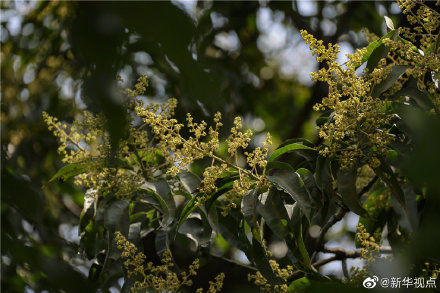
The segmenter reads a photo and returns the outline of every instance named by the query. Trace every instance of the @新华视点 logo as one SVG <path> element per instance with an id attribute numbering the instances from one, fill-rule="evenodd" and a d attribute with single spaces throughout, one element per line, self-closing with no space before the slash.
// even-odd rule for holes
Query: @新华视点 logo
<path id="1" fill-rule="evenodd" d="M 366 288 L 370 289 L 374 288 L 377 284 L 377 283 L 379 280 L 377 276 L 373 276 L 371 279 L 371 277 L 367 277 L 363 282 L 363 286 Z"/>

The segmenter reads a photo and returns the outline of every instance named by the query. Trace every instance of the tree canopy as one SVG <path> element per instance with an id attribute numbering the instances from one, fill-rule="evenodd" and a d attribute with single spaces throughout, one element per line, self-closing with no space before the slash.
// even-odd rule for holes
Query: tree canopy
<path id="1" fill-rule="evenodd" d="M 6 1 L 1 3 L 2 188 L 1 193 L 2 289 L 8 292 L 292 292 L 350 291 L 366 288 L 398 288 L 382 281 L 406 277 L 406 288 L 439 288 L 440 256 L 438 251 L 440 214 L 440 92 L 437 84 L 440 73 L 440 2 L 398 0 L 394 2 L 299 1 L 221 2 L 212 1 L 130 2 L 34 2 Z"/>

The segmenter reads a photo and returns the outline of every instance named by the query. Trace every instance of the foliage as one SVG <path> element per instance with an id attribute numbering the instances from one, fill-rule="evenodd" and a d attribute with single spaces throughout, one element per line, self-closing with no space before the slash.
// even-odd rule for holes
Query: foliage
<path id="1" fill-rule="evenodd" d="M 143 75 L 131 90 L 112 85 L 113 99 L 106 107 L 101 99 L 88 103 L 90 111 L 84 110 L 72 120 L 65 121 L 42 111 L 44 120 L 59 142 L 58 153 L 64 166 L 49 179 L 46 186 L 72 186 L 71 181 L 85 192 L 78 224 L 80 239 L 78 250 L 93 263 L 88 273 L 87 289 L 108 288 L 123 276 L 122 291 L 201 291 L 200 287 L 208 288 L 208 292 L 217 292 L 227 285 L 229 271 L 220 271 L 206 279 L 215 279 L 199 286 L 196 270 L 216 258 L 249 271 L 249 280 L 266 292 L 291 292 L 313 290 L 328 282 L 339 288 L 358 287 L 365 276 L 376 274 L 379 265 L 392 269 L 395 263 L 407 258 L 412 265 L 402 269 L 410 276 L 438 276 L 439 253 L 431 244 L 423 245 L 420 239 L 429 234 L 435 240 L 440 235 L 432 230 L 437 220 L 440 189 L 435 177 L 438 173 L 438 165 L 430 168 L 422 179 L 414 169 L 419 159 L 437 155 L 438 140 L 431 143 L 433 151 L 422 152 L 428 137 L 440 129 L 438 76 L 440 71 L 439 48 L 439 13 L 422 2 L 403 1 L 398 3 L 408 16 L 409 26 L 397 29 L 388 19 L 389 32 L 382 38 L 377 37 L 366 47 L 348 55 L 345 64 L 338 63 L 339 45 L 326 43 L 303 30 L 301 34 L 321 65 L 316 73 L 311 74 L 314 81 L 328 84 L 328 93 L 315 106 L 315 110 L 324 112 L 317 120 L 319 140 L 315 143 L 303 138 L 286 140 L 273 149 L 270 133 L 261 145 L 251 144 L 255 139 L 253 131 L 245 126 L 241 117 L 228 117 L 229 124 L 218 111 L 209 123 L 191 114 L 181 115 L 176 98 L 164 103 L 154 103 L 147 99 L 148 81 Z M 361 250 L 349 251 L 325 247 L 327 231 L 350 211 L 360 216 L 354 242 Z M 98 78 L 102 73 L 110 81 L 115 69 L 103 61 L 111 55 L 82 60 L 88 71 L 83 89 L 90 95 L 111 95 L 99 88 Z M 318 267 L 335 260 L 341 260 L 346 279 L 340 280 L 321 274 Z M 188 59 L 182 57 L 182 79 L 192 80 L 197 77 L 213 86 L 199 64 L 194 70 L 194 76 L 189 78 Z M 226 254 L 218 256 L 223 245 L 243 252 L 250 263 L 249 267 Z M 287 254 L 277 260 L 267 243 L 275 239 L 286 246 Z M 348 274 L 345 259 L 359 257 L 366 261 L 366 266 Z M 7 203 L 32 218 L 33 211 L 9 194 Z M 27 181 L 8 168 L 1 175 L 15 184 Z M 179 245 L 191 249 L 191 261 L 179 255 Z M 1 233 L 10 246 L 20 242 L 20 238 Z M 334 253 L 332 259 L 316 260 L 319 252 Z M 28 255 L 38 249 L 21 243 Z M 164 41 L 164 52 L 178 54 Z M 207 93 L 202 91 L 185 91 L 196 96 Z M 56 276 L 53 271 L 42 271 L 49 276 Z M 431 125 L 426 132 L 420 132 L 426 125 Z M 385 238 L 391 247 L 383 247 Z M 188 271 L 181 271 L 188 261 Z M 82 278 L 75 275 L 74 284 Z M 393 256 L 383 258 L 384 252 Z M 55 284 L 51 288 L 64 288 Z"/>

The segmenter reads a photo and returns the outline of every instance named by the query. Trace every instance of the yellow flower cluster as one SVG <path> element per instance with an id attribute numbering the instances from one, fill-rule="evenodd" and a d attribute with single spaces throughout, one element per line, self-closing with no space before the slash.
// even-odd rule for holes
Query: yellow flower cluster
<path id="1" fill-rule="evenodd" d="M 248 274 L 248 282 L 252 282 L 260 288 L 260 292 L 268 292 L 285 293 L 289 292 L 287 284 L 275 285 L 270 284 L 262 275 L 258 270 L 255 274 Z M 273 270 L 277 276 L 281 278 L 287 282 L 288 277 L 292 274 L 294 270 L 292 266 L 289 265 L 282 269 L 279 264 L 274 260 L 269 260 L 270 264 Z"/>
<path id="2" fill-rule="evenodd" d="M 58 150 L 64 164 L 86 164 L 87 167 L 84 173 L 77 175 L 74 182 L 80 186 L 97 190 L 99 194 L 111 193 L 120 198 L 126 198 L 140 187 L 143 181 L 141 175 L 134 171 L 109 165 L 105 158 L 110 151 L 110 145 L 108 135 L 104 131 L 104 118 L 100 115 L 93 115 L 88 112 L 84 112 L 81 120 L 76 120 L 70 126 L 66 123 L 62 123 L 56 118 L 44 112 L 43 117 L 50 131 L 59 139 L 60 143 Z M 128 149 L 128 141 L 121 143 L 118 155 L 118 157 L 126 161 L 131 155 Z M 145 143 L 145 139 L 141 139 L 139 135 L 136 135 L 135 129 L 131 128 L 132 134 L 129 136 L 138 143 L 142 142 Z"/>
<path id="3" fill-rule="evenodd" d="M 323 155 L 339 158 L 342 167 L 352 167 L 358 159 L 375 166 L 379 165 L 378 155 L 384 154 L 391 139 L 384 127 L 391 117 L 385 112 L 385 101 L 372 97 L 371 92 L 374 85 L 382 81 L 390 71 L 386 66 L 380 67 L 372 73 L 362 76 L 356 75 L 356 68 L 361 65 L 366 49 L 361 49 L 352 54 L 347 55 L 348 61 L 342 65 L 337 62 L 337 53 L 339 53 L 339 46 L 330 44 L 326 47 L 312 36 L 303 30 L 301 34 L 312 50 L 318 62 L 325 62 L 327 66 L 311 74 L 312 80 L 327 82 L 329 90 L 328 96 L 323 98 L 321 103 L 315 105 L 314 109 L 318 111 L 327 110 L 332 110 L 334 115 L 331 121 L 318 128 L 319 134 L 325 141 L 324 147 L 319 151 Z"/>
<path id="4" fill-rule="evenodd" d="M 178 292 L 184 286 L 193 286 L 192 277 L 197 275 L 197 271 L 199 268 L 199 260 L 197 259 L 189 266 L 187 271 L 183 271 L 178 274 L 173 271 L 174 264 L 170 250 L 165 251 L 162 257 L 161 265 L 154 266 L 152 262 L 146 262 L 146 257 L 142 252 L 138 252 L 136 246 L 128 241 L 120 232 L 115 232 L 115 240 L 117 247 L 121 252 L 121 256 L 125 260 L 123 264 L 127 272 L 128 277 L 140 277 L 142 281 L 136 281 L 131 289 L 133 293 L 153 290 L 156 292 Z M 210 286 L 207 292 L 212 293 L 219 292 L 222 288 L 225 275 L 221 273 L 214 280 L 209 282 Z M 196 292 L 202 293 L 204 289 L 200 288 Z"/>
<path id="5" fill-rule="evenodd" d="M 363 225 L 359 223 L 358 227 L 358 231 L 356 235 L 356 236 L 360 243 L 361 247 L 360 252 L 361 258 L 365 259 L 367 263 L 371 263 L 379 254 L 380 247 L 375 238 L 368 233 Z"/>
<path id="6" fill-rule="evenodd" d="M 182 170 L 188 170 L 190 165 L 196 160 L 209 157 L 213 163 L 204 170 L 201 192 L 209 193 L 217 191 L 215 182 L 229 173 L 238 173 L 239 177 L 233 184 L 233 190 L 224 195 L 232 207 L 248 190 L 254 184 L 264 185 L 264 174 L 258 171 L 267 165 L 266 159 L 271 142 L 269 134 L 262 148 L 258 147 L 252 153 L 244 152 L 251 170 L 240 167 L 238 161 L 239 151 L 247 148 L 253 134 L 251 130 L 242 131 L 242 123 L 240 117 L 235 118 L 234 124 L 226 141 L 228 148 L 229 159 L 220 158 L 217 154 L 219 147 L 219 131 L 222 126 L 221 113 L 216 113 L 213 120 L 213 126 L 208 126 L 205 121 L 195 122 L 191 115 L 187 113 L 186 126 L 173 118 L 175 108 L 178 100 L 169 99 L 167 104 L 161 105 L 139 105 L 135 108 L 136 112 L 151 129 L 155 137 L 156 145 L 166 157 L 169 164 L 168 174 L 176 175 Z M 185 128 L 190 135 L 186 137 L 180 133 Z M 200 197 L 199 203 L 207 199 L 204 197 Z"/>
<path id="7" fill-rule="evenodd" d="M 426 5 L 423 1 L 405 0 L 397 0 L 398 4 L 406 15 L 408 20 L 413 26 L 410 28 L 401 28 L 401 34 L 404 39 L 398 39 L 394 41 L 389 41 L 388 44 L 393 52 L 392 56 L 397 63 L 402 64 L 406 64 L 412 67 L 407 73 L 418 80 L 418 86 L 420 90 L 427 89 L 430 94 L 434 96 L 437 113 L 440 109 L 440 101 L 438 87 L 431 78 L 426 78 L 426 76 L 432 76 L 438 80 L 440 73 L 440 57 L 439 53 L 440 45 L 440 36 L 438 31 L 440 27 L 440 13 Z M 435 3 L 439 6 L 440 2 Z"/>

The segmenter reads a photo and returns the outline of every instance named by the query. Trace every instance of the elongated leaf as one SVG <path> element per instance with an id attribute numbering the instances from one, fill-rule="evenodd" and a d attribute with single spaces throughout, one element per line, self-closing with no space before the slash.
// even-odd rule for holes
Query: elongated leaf
<path id="1" fill-rule="evenodd" d="M 398 31 L 395 30 L 391 31 L 379 39 L 371 43 L 366 47 L 367 51 L 363 56 L 361 61 L 361 65 L 362 64 L 368 60 L 375 49 L 379 47 L 379 46 L 383 44 L 383 40 L 386 39 L 391 39 L 397 32 Z"/>
<path id="2" fill-rule="evenodd" d="M 91 189 L 89 189 L 86 193 L 84 197 L 84 202 L 83 209 L 80 216 L 79 227 L 78 225 L 79 230 L 79 234 L 81 234 L 86 226 L 87 226 L 89 222 L 92 218 L 94 214 L 95 210 L 95 202 L 97 194 L 95 190 Z"/>
<path id="3" fill-rule="evenodd" d="M 92 162 L 76 163 L 67 165 L 61 168 L 49 181 L 50 182 L 54 181 L 55 180 L 65 181 L 74 176 L 87 172 L 88 169 L 92 166 L 97 164 L 97 162 L 95 161 L 90 161 Z"/>
<path id="4" fill-rule="evenodd" d="M 189 238 L 196 242 L 197 246 L 205 245 L 209 242 L 211 238 L 211 234 L 212 230 L 208 222 L 203 219 L 199 214 L 192 214 L 183 224 L 178 231 L 180 234 L 184 234 Z"/>
<path id="5" fill-rule="evenodd" d="M 381 160 L 381 165 L 378 167 L 373 169 L 378 177 L 384 182 L 385 182 L 392 192 L 392 197 L 393 195 L 404 209 L 406 207 L 405 198 L 404 194 L 396 177 L 390 166 L 383 160 Z"/>
<path id="6" fill-rule="evenodd" d="M 241 210 L 246 221 L 249 225 L 252 228 L 256 228 L 258 227 L 257 220 L 257 214 L 256 210 L 258 198 L 257 199 L 258 194 L 258 190 L 257 189 L 253 189 L 243 196 L 243 198 L 241 204 Z"/>
<path id="7" fill-rule="evenodd" d="M 313 175 L 308 169 L 303 168 L 299 168 L 296 172 L 301 178 L 304 183 L 305 188 L 313 202 L 312 203 L 313 207 L 318 207 L 322 205 L 322 197 L 317 186 L 317 184 Z"/>
<path id="8" fill-rule="evenodd" d="M 148 182 L 144 185 L 153 191 L 156 198 L 160 203 L 163 209 L 164 214 L 164 218 L 162 222 L 162 226 L 168 226 L 174 221 L 176 209 L 176 205 L 172 194 L 168 184 L 165 179 L 161 179 L 153 183 Z"/>
<path id="9" fill-rule="evenodd" d="M 197 204 L 197 199 L 204 195 L 200 193 L 196 195 L 189 201 L 187 203 L 183 209 L 180 216 L 177 227 L 177 229 L 180 227 L 187 218 L 197 207 L 196 202 Z"/>
<path id="10" fill-rule="evenodd" d="M 296 238 L 296 242 L 298 249 L 298 250 L 301 255 L 301 259 L 303 264 L 308 268 L 311 266 L 310 258 L 308 254 L 307 250 L 304 243 L 303 236 L 303 232 L 302 234 L 303 229 L 302 222 L 301 225 L 299 227 L 299 231 L 295 234 Z"/>
<path id="11" fill-rule="evenodd" d="M 353 169 L 343 169 L 339 171 L 337 180 L 338 184 L 338 191 L 341 196 L 344 203 L 350 210 L 357 214 L 361 216 L 368 217 L 368 215 L 361 205 L 359 199 L 358 195 L 356 191 L 356 171 Z"/>
<path id="12" fill-rule="evenodd" d="M 235 217 L 231 213 L 225 217 L 220 213 L 217 214 L 216 209 L 214 204 L 209 213 L 211 218 L 215 215 L 216 219 L 216 223 L 218 230 L 225 240 L 231 245 L 236 247 L 245 252 L 249 252 L 250 244 L 246 237 L 240 237 L 240 220 Z"/>
<path id="13" fill-rule="evenodd" d="M 180 171 L 182 172 L 178 175 L 179 179 L 187 192 L 191 194 L 193 194 L 199 187 L 201 182 L 200 178 L 196 175 L 190 172 L 184 171 Z"/>
<path id="14" fill-rule="evenodd" d="M 296 143 L 292 143 L 292 144 L 287 145 L 280 148 L 276 149 L 268 159 L 268 162 L 274 161 L 276 158 L 290 151 L 301 150 L 308 150 L 315 151 L 315 149 L 301 144 Z"/>
<path id="15" fill-rule="evenodd" d="M 289 164 L 284 162 L 274 161 L 270 162 L 268 162 L 265 168 L 267 169 L 265 170 L 281 169 L 291 171 L 295 171 L 293 167 Z"/>
<path id="16" fill-rule="evenodd" d="M 272 182 L 280 189 L 284 191 L 288 194 L 297 202 L 301 209 L 309 220 L 311 216 L 312 207 L 312 203 L 310 198 L 299 175 L 295 172 L 283 171 L 276 171 L 272 176 L 267 176 L 268 180 Z"/>
<path id="17" fill-rule="evenodd" d="M 326 195 L 330 198 L 334 196 L 332 181 L 333 183 L 330 166 L 330 161 L 327 159 L 323 157 L 319 157 L 317 160 L 316 166 L 315 177 L 317 184 L 318 188 Z"/>
<path id="18" fill-rule="evenodd" d="M 311 284 L 309 279 L 307 277 L 303 277 L 301 278 L 296 280 L 291 283 L 290 284 L 288 288 L 288 292 L 297 293 L 303 293 L 307 292 Z"/>
<path id="19" fill-rule="evenodd" d="M 433 104 L 426 91 L 420 91 L 417 86 L 417 81 L 412 78 L 411 80 L 406 83 L 404 87 L 395 94 L 396 97 L 405 96 L 410 98 L 416 102 L 420 108 L 426 111 L 427 110 L 432 109 L 433 105 Z"/>
<path id="20" fill-rule="evenodd" d="M 416 195 L 411 185 L 406 185 L 403 191 L 405 197 L 406 207 L 403 207 L 400 202 L 395 199 L 397 198 L 391 197 L 391 201 L 392 207 L 395 212 L 398 216 L 398 220 L 399 226 L 403 228 L 406 232 L 411 233 L 416 232 L 418 228 L 418 223 L 417 206 Z"/>
<path id="21" fill-rule="evenodd" d="M 385 79 L 374 87 L 372 94 L 373 97 L 378 97 L 384 92 L 393 86 L 398 80 L 410 67 L 411 66 L 401 65 L 397 65 L 392 67 L 391 71 Z"/>
<path id="22" fill-rule="evenodd" d="M 279 195 L 279 191 L 273 188 L 272 187 L 269 191 L 261 195 L 257 203 L 257 211 L 264 219 L 267 225 L 273 232 L 276 235 L 282 239 L 285 237 L 288 232 L 287 226 L 290 219 L 282 200 Z"/>
<path id="23" fill-rule="evenodd" d="M 155 249 L 157 254 L 161 259 L 163 255 L 163 254 L 166 250 L 170 250 L 170 242 L 168 232 L 169 234 L 169 229 L 167 228 L 163 228 L 159 230 L 158 230 L 155 237 Z"/>
<path id="24" fill-rule="evenodd" d="M 127 200 L 113 200 L 105 207 L 104 220 L 104 225 L 111 233 L 119 231 L 124 235 L 128 235 L 129 229 L 129 209 L 128 211 L 129 203 Z"/>

